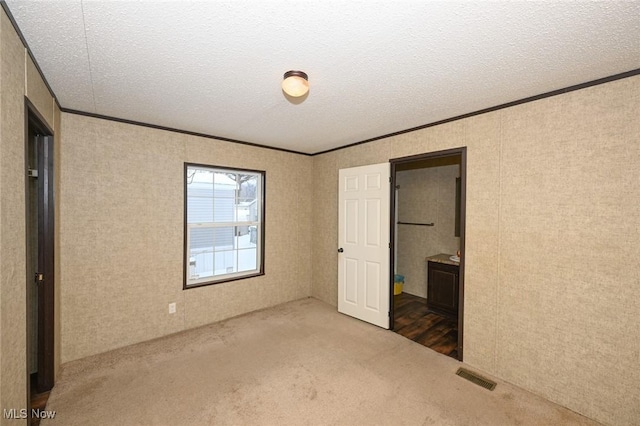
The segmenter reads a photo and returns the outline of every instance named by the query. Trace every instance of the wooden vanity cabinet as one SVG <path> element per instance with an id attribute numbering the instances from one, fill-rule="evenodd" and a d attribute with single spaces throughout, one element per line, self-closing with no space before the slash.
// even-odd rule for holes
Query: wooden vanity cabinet
<path id="1" fill-rule="evenodd" d="M 427 292 L 427 305 L 429 310 L 440 313 L 456 316 L 458 315 L 459 289 L 459 266 L 429 261 L 428 263 Z"/>

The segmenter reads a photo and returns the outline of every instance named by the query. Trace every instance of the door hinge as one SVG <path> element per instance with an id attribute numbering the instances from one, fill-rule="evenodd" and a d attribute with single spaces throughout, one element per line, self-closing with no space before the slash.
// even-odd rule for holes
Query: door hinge
<path id="1" fill-rule="evenodd" d="M 28 169 L 28 177 L 37 178 L 38 176 L 38 170 L 36 169 Z"/>
<path id="2" fill-rule="evenodd" d="M 392 183 L 392 178 L 390 175 L 389 179 L 389 183 Z"/>
<path id="3" fill-rule="evenodd" d="M 38 283 L 43 282 L 44 280 L 44 275 L 41 273 L 36 273 L 35 276 L 35 282 Z"/>

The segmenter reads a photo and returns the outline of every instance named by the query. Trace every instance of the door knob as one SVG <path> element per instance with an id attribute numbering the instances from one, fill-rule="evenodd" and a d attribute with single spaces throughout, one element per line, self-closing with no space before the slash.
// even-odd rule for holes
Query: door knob
<path id="1" fill-rule="evenodd" d="M 344 249 L 343 248 L 339 248 L 338 251 L 340 253 L 344 252 Z"/>

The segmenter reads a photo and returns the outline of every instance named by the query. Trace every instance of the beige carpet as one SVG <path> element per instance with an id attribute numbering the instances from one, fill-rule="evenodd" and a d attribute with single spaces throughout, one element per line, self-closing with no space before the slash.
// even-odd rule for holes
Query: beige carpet
<path id="1" fill-rule="evenodd" d="M 460 363 L 396 334 L 337 313 L 334 307 L 314 299 L 303 299 L 168 337 L 136 345 L 66 364 L 46 408 L 57 412 L 54 420 L 42 421 L 43 425 L 204 425 L 249 424 L 284 425 L 324 424 L 367 425 L 541 425 L 596 424 L 586 418 L 511 385 L 500 382 L 492 393 L 455 375 Z"/>

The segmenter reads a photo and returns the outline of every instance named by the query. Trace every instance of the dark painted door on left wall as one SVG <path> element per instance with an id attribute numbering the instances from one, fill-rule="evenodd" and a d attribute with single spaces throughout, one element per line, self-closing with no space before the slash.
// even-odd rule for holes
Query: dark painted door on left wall
<path id="1" fill-rule="evenodd" d="M 31 394 L 46 392 L 52 388 L 54 375 L 53 366 L 54 355 L 53 334 L 54 285 L 53 202 L 53 138 L 44 126 L 34 117 L 29 116 L 27 138 L 26 190 L 27 202 L 26 222 L 27 234 L 27 285 L 28 315 L 27 328 L 29 341 L 28 346 L 28 359 L 29 376 L 34 376 L 34 388 L 30 389 Z"/>

